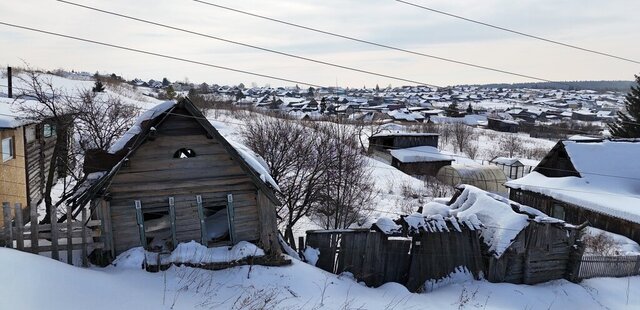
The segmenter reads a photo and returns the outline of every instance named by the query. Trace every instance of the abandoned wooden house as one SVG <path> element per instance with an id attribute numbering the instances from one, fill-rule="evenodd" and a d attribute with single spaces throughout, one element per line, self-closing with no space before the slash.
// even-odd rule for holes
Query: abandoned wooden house
<path id="1" fill-rule="evenodd" d="M 640 154 L 640 141 L 636 140 L 590 140 L 571 141 L 567 140 L 558 142 L 533 171 L 525 177 L 507 182 L 506 186 L 510 188 L 510 199 L 531 206 L 541 211 L 574 224 L 589 220 L 590 226 L 625 236 L 640 243 L 640 164 L 637 159 L 637 154 Z"/>
<path id="2" fill-rule="evenodd" d="M 488 123 L 487 128 L 497 131 L 506 132 L 511 132 L 513 133 L 518 132 L 519 124 L 518 122 L 510 120 L 506 120 L 492 117 L 488 117 L 487 119 Z"/>
<path id="3" fill-rule="evenodd" d="M 194 240 L 208 246 L 231 245 L 243 241 L 254 242 L 268 253 L 277 255 L 279 248 L 275 206 L 280 204 L 274 193 L 277 186 L 257 157 L 251 151 L 226 139 L 219 132 L 187 98 L 177 103 L 170 101 L 161 104 L 143 114 L 129 131 L 107 151 L 87 153 L 84 169 L 93 179 L 84 193 L 73 200 L 78 205 L 90 205 L 96 217 L 104 223 L 105 247 L 112 257 L 134 247 L 142 246 L 151 251 L 170 251 L 180 243 Z"/>
<path id="4" fill-rule="evenodd" d="M 556 279 L 571 278 L 576 266 L 574 259 L 580 253 L 575 244 L 581 228 L 550 217 L 539 211 L 469 185 L 463 185 L 448 203 L 429 202 L 420 212 L 400 217 L 397 221 L 382 217 L 368 229 L 307 231 L 307 249 L 314 248 L 308 252 L 319 250 L 319 254 L 313 264 L 324 270 L 338 274 L 345 271 L 351 272 L 355 278 L 373 286 L 378 286 L 391 281 L 403 284 L 411 291 L 430 291 L 430 285 L 454 272 L 468 272 L 478 278 L 483 275 L 488 281 L 532 284 Z"/>
<path id="5" fill-rule="evenodd" d="M 569 277 L 574 270 L 573 254 L 579 251 L 575 245 L 580 231 L 584 226 L 575 226 L 547 215 L 540 211 L 513 201 L 498 195 L 486 192 L 472 186 L 466 185 L 461 187 L 448 204 L 451 213 L 461 222 L 479 222 L 478 229 L 483 246 L 484 270 L 487 280 L 494 282 L 502 282 L 532 284 Z M 443 206 L 436 203 L 425 206 L 425 214 L 441 214 Z"/>
<path id="6" fill-rule="evenodd" d="M 0 167 L 0 202 L 21 203 L 25 216 L 29 214 L 29 206 L 37 206 L 42 200 L 47 174 L 51 165 L 57 135 L 61 134 L 52 121 L 38 122 L 30 121 L 21 113 L 11 109 L 11 101 L 0 101 L 0 133 L 2 160 Z M 54 174 L 54 180 L 64 173 L 64 169 L 58 166 Z M 0 227 L 3 221 L 0 217 Z M 66 145 L 61 149 L 66 150 Z"/>

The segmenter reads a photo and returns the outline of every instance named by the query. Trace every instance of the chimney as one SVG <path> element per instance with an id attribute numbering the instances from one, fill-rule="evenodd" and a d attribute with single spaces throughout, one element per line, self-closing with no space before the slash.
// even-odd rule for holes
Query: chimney
<path id="1" fill-rule="evenodd" d="M 12 98 L 12 69 L 11 67 L 7 67 L 8 85 L 8 98 Z"/>

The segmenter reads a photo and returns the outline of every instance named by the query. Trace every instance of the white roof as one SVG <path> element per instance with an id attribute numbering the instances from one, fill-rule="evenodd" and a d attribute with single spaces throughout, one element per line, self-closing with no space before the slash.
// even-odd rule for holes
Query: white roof
<path id="1" fill-rule="evenodd" d="M 408 148 L 391 150 L 390 152 L 393 157 L 404 163 L 422 162 L 445 161 L 450 161 L 455 160 L 453 156 L 442 153 L 436 148 L 431 146 L 420 146 Z"/>
<path id="2" fill-rule="evenodd" d="M 580 173 L 581 177 L 548 177 L 537 172 L 533 172 L 522 178 L 510 181 L 504 184 L 511 188 L 526 190 L 538 193 L 594 211 L 635 222 L 640 224 L 640 163 L 637 159 L 637 155 L 640 154 L 640 142 L 622 141 L 610 141 L 606 140 L 601 142 L 589 142 L 563 141 L 566 150 L 576 170 Z"/>

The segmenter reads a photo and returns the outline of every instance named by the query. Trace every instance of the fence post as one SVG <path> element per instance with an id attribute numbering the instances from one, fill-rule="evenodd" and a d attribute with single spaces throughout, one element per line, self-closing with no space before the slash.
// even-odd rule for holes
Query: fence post
<path id="1" fill-rule="evenodd" d="M 33 206 L 29 206 L 30 212 L 30 220 L 31 242 L 31 252 L 35 254 L 38 254 L 38 217 L 37 208 Z"/>
<path id="2" fill-rule="evenodd" d="M 176 219 L 175 206 L 175 198 L 173 197 L 169 197 L 169 210 L 170 222 L 170 226 L 172 241 L 172 249 L 175 249 L 177 246 L 176 227 L 175 226 Z"/>
<path id="3" fill-rule="evenodd" d="M 205 219 L 201 195 L 196 195 L 196 199 L 199 218 L 200 222 L 201 236 L 201 243 L 205 246 L 209 245 L 208 244 L 208 239 L 207 235 Z"/>
<path id="4" fill-rule="evenodd" d="M 50 211 L 50 217 L 51 239 L 51 258 L 56 259 L 54 260 L 59 260 L 58 241 L 58 233 L 57 220 L 56 209 L 52 204 Z"/>
<path id="5" fill-rule="evenodd" d="M 3 202 L 3 217 L 5 240 L 5 247 L 11 248 L 13 247 L 12 232 L 12 223 L 11 212 L 10 203 L 8 202 Z"/>
<path id="6" fill-rule="evenodd" d="M 82 242 L 81 246 L 82 264 L 83 267 L 88 267 L 88 259 L 87 238 L 87 229 L 86 225 L 87 221 L 87 210 L 86 208 L 82 208 L 82 223 L 81 221 L 82 227 Z"/>
<path id="7" fill-rule="evenodd" d="M 72 206 L 70 205 L 66 205 L 67 221 L 67 239 L 66 237 L 67 243 L 67 263 L 71 265 L 73 265 L 73 248 L 72 243 L 73 245 L 72 234 L 73 230 L 72 225 Z"/>
<path id="8" fill-rule="evenodd" d="M 22 210 L 21 203 L 16 203 L 15 206 L 15 216 L 16 238 L 16 248 L 21 251 L 24 250 L 24 231 L 23 233 L 24 226 Z"/>

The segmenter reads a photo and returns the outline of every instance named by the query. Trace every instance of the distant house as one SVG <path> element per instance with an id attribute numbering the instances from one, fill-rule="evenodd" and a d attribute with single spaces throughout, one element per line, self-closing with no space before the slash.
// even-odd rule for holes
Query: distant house
<path id="1" fill-rule="evenodd" d="M 435 177 L 440 169 L 445 166 L 450 165 L 454 159 L 453 156 L 441 153 L 436 147 L 430 146 L 419 146 L 409 148 L 390 150 L 391 158 L 392 156 L 391 165 L 394 167 L 410 175 L 427 176 Z"/>
<path id="2" fill-rule="evenodd" d="M 636 159 L 640 153 L 640 140 L 602 140 L 587 139 L 578 141 L 559 141 L 531 173 L 525 177 L 507 182 L 506 186 L 510 188 L 510 199 L 528 205 L 553 216 L 571 223 L 577 224 L 586 220 L 590 222 L 590 226 L 626 236 L 640 243 L 640 162 Z"/>
<path id="3" fill-rule="evenodd" d="M 59 132 L 53 122 L 49 121 L 38 123 L 26 120 L 22 115 L 11 110 L 9 101 L 0 101 L 0 133 L 2 160 L 0 167 L 0 202 L 16 203 L 20 203 L 26 215 L 29 211 L 28 207 L 35 207 L 42 201 L 46 178 L 50 166 L 57 135 L 66 133 Z M 65 171 L 56 169 L 54 180 Z M 61 147 L 65 150 L 66 146 Z"/>
<path id="4" fill-rule="evenodd" d="M 504 120 L 496 118 L 487 118 L 488 124 L 488 128 L 496 131 L 507 132 L 514 132 L 512 133 L 518 132 L 519 124 L 518 122 L 509 120 Z"/>
<path id="5" fill-rule="evenodd" d="M 588 110 L 577 110 L 572 112 L 571 118 L 572 120 L 589 121 L 596 121 L 598 118 L 597 114 L 592 112 Z"/>
<path id="6" fill-rule="evenodd" d="M 233 144 L 223 137 L 187 98 L 177 103 L 169 101 L 159 105 L 143 114 L 129 131 L 106 152 L 92 152 L 85 157 L 85 172 L 94 176 L 84 192 L 72 200 L 79 206 L 90 205 L 99 219 L 108 224 L 103 234 L 107 237 L 105 247 L 112 258 L 133 247 L 142 246 L 151 251 L 165 251 L 173 249 L 179 243 L 194 240 L 208 246 L 229 245 L 244 241 L 257 242 L 266 252 L 279 253 L 275 206 L 280 205 L 274 193 L 278 186 L 252 152 L 240 145 Z"/>
<path id="7" fill-rule="evenodd" d="M 438 144 L 439 134 L 435 133 L 383 133 L 374 135 L 369 138 L 369 151 L 370 153 L 376 150 L 381 151 L 393 149 L 407 148 L 421 146 L 429 146 L 437 148 Z"/>

